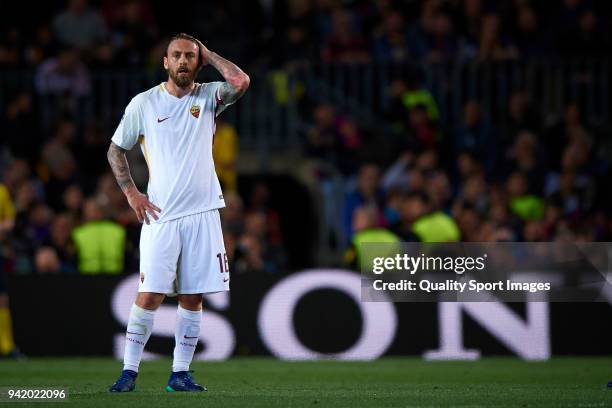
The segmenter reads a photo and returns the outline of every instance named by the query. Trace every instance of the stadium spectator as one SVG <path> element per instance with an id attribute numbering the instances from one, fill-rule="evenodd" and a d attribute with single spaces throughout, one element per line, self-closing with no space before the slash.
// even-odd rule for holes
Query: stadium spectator
<path id="1" fill-rule="evenodd" d="M 63 199 L 62 206 L 62 211 L 69 215 L 74 225 L 80 224 L 82 217 L 82 208 L 84 199 L 83 192 L 80 186 L 76 184 L 71 184 L 64 190 L 62 198 Z"/>
<path id="2" fill-rule="evenodd" d="M 433 31 L 435 17 L 439 10 L 438 6 L 434 0 L 428 0 L 423 2 L 422 1 L 419 18 L 409 29 L 409 45 L 411 54 L 420 60 L 426 60 L 430 51 L 429 48 L 428 37 Z"/>
<path id="3" fill-rule="evenodd" d="M 15 209 L 10 194 L 8 190 L 4 184 L 0 183 L 0 240 L 4 241 L 8 234 L 13 228 L 15 223 Z"/>
<path id="4" fill-rule="evenodd" d="M 331 162 L 332 164 L 336 162 L 335 155 L 338 137 L 335 127 L 336 115 L 334 108 L 328 104 L 322 104 L 314 108 L 313 117 L 313 125 L 309 130 L 307 136 L 307 142 L 305 148 L 307 154 L 312 157 L 324 161 Z"/>
<path id="5" fill-rule="evenodd" d="M 515 38 L 515 43 L 521 58 L 533 58 L 545 56 L 550 54 L 552 46 L 549 37 L 547 33 L 543 33 L 539 25 L 538 18 L 534 9 L 528 5 L 520 8 L 517 14 L 516 31 Z"/>
<path id="6" fill-rule="evenodd" d="M 495 155 L 489 149 L 494 144 L 492 141 L 493 130 L 491 126 L 483 117 L 479 103 L 475 101 L 471 100 L 464 105 L 463 116 L 463 120 L 454 132 L 454 151 L 467 151 L 473 154 L 481 160 L 482 160 L 486 167 L 491 166 L 489 158 L 495 158 Z"/>
<path id="7" fill-rule="evenodd" d="M 462 205 L 456 206 L 453 212 L 454 219 L 456 219 L 461 235 L 461 240 L 464 242 L 479 242 L 482 230 L 481 219 L 477 211 L 468 203 L 463 203 Z"/>
<path id="8" fill-rule="evenodd" d="M 4 176 L 3 183 L 11 194 L 15 194 L 19 186 L 24 182 L 30 178 L 31 174 L 31 169 L 26 160 L 20 159 L 14 159 L 9 162 L 4 172 Z"/>
<path id="9" fill-rule="evenodd" d="M 6 120 L 4 128 L 7 146 L 14 157 L 29 160 L 35 159 L 38 153 L 40 142 L 40 136 L 36 124 L 36 116 L 33 104 L 32 95 L 26 91 L 20 91 L 9 104 L 6 109 Z"/>
<path id="10" fill-rule="evenodd" d="M 47 108 L 42 113 L 42 126 L 47 126 L 57 118 L 63 115 L 71 115 L 79 118 L 82 114 L 82 102 L 90 94 L 92 87 L 90 75 L 88 69 L 80 60 L 78 53 L 72 49 L 64 48 L 55 56 L 44 61 L 38 66 L 35 78 L 36 89 Z"/>
<path id="11" fill-rule="evenodd" d="M 587 124 L 584 122 L 580 108 L 577 102 L 571 102 L 566 105 L 562 119 L 546 130 L 544 137 L 544 142 L 550 155 L 548 165 L 554 170 L 559 170 L 562 166 L 564 152 L 568 144 L 574 141 L 588 145 L 591 138 Z"/>
<path id="12" fill-rule="evenodd" d="M 237 175 L 236 164 L 239 144 L 238 135 L 235 127 L 219 118 L 217 118 L 216 128 L 213 146 L 213 157 L 215 165 L 215 169 L 221 183 L 223 189 L 226 193 L 236 191 L 237 187 Z"/>
<path id="13" fill-rule="evenodd" d="M 382 25 L 381 30 L 376 36 L 374 40 L 373 52 L 375 60 L 381 62 L 403 62 L 408 60 L 409 56 L 409 51 L 408 44 L 409 40 L 407 31 L 402 14 L 397 11 L 390 11 L 384 17 L 384 21 Z"/>
<path id="14" fill-rule="evenodd" d="M 455 34 L 452 21 L 446 13 L 439 12 L 434 17 L 427 41 L 428 43 L 428 51 L 427 60 L 432 62 L 447 61 L 451 60 L 459 54 L 461 45 L 459 39 Z"/>
<path id="15" fill-rule="evenodd" d="M 468 176 L 464 181 L 456 195 L 453 205 L 453 213 L 459 213 L 461 208 L 468 208 L 473 211 L 478 216 L 486 216 L 489 209 L 490 200 L 488 194 L 486 181 L 482 173 L 475 173 L 475 174 Z"/>
<path id="16" fill-rule="evenodd" d="M 266 183 L 262 181 L 259 181 L 254 184 L 252 192 L 249 199 L 249 206 L 246 212 L 247 217 L 252 214 L 259 214 L 262 216 L 266 226 L 266 236 L 264 238 L 274 245 L 279 245 L 283 242 L 280 221 L 280 217 L 277 211 L 271 207 L 269 202 L 270 198 L 270 190 Z"/>
<path id="17" fill-rule="evenodd" d="M 508 106 L 508 110 L 505 124 L 500 133 L 499 143 L 502 149 L 510 145 L 517 133 L 524 130 L 527 130 L 538 133 L 541 131 L 541 122 L 538 114 L 530 103 L 528 95 L 525 89 L 518 89 L 511 94 Z"/>
<path id="18" fill-rule="evenodd" d="M 450 209 L 451 192 L 449 179 L 444 171 L 434 171 L 428 177 L 424 190 L 427 194 L 429 198 L 431 207 L 436 210 L 449 211 Z"/>
<path id="19" fill-rule="evenodd" d="M 106 1 L 104 7 L 106 14 L 111 26 L 110 40 L 111 50 L 117 49 L 113 58 L 113 62 L 123 66 L 141 66 L 147 57 L 149 47 L 152 41 L 157 35 L 157 29 L 154 16 L 148 1 L 129 0 L 124 2 L 110 1 Z"/>
<path id="20" fill-rule="evenodd" d="M 586 9 L 580 15 L 577 28 L 572 30 L 567 30 L 560 41 L 562 54 L 567 55 L 587 57 L 596 57 L 605 55 L 610 45 L 608 40 L 603 32 L 599 29 L 597 17 L 592 9 Z"/>
<path id="21" fill-rule="evenodd" d="M 0 357 L 4 357 L 9 356 L 17 358 L 20 354 L 14 343 L 12 319 L 9 303 L 6 272 L 9 270 L 6 259 L 9 254 L 8 238 L 15 224 L 15 211 L 8 189 L 0 181 Z"/>
<path id="22" fill-rule="evenodd" d="M 4 36 L 0 37 L 0 67 L 9 68 L 18 68 L 25 63 L 26 59 L 23 52 L 23 48 L 27 40 L 17 25 L 8 25 L 4 33 Z"/>
<path id="23" fill-rule="evenodd" d="M 483 13 L 483 1 L 479 0 L 466 0 L 461 2 L 460 10 L 457 10 L 457 22 L 458 31 L 461 32 L 465 43 L 463 52 L 467 55 L 475 56 L 478 45 L 478 40 L 481 28 Z"/>
<path id="24" fill-rule="evenodd" d="M 401 101 L 404 107 L 409 110 L 413 109 L 419 106 L 424 106 L 429 120 L 435 123 L 439 118 L 439 110 L 436 102 L 430 90 L 426 88 L 424 83 L 423 74 L 420 69 L 413 69 L 406 75 L 406 89 L 400 94 Z"/>
<path id="25" fill-rule="evenodd" d="M 77 267 L 80 274 L 119 274 L 124 272 L 124 254 L 126 247 L 126 231 L 122 226 L 112 221 L 104 219 L 102 210 L 94 198 L 88 198 L 84 204 L 84 223 L 73 230 L 72 237 L 76 247 L 78 262 Z"/>
<path id="26" fill-rule="evenodd" d="M 323 61 L 330 62 L 352 63 L 369 61 L 370 55 L 367 42 L 363 37 L 352 13 L 346 9 L 338 8 L 332 12 L 332 30 L 331 34 L 323 46 L 321 56 Z"/>
<path id="27" fill-rule="evenodd" d="M 15 207 L 19 218 L 23 214 L 27 214 L 35 204 L 42 198 L 38 196 L 34 183 L 28 180 L 21 183 L 18 188 L 15 195 Z"/>
<path id="28" fill-rule="evenodd" d="M 244 252 L 249 268 L 254 271 L 269 273 L 278 273 L 282 271 L 286 263 L 284 251 L 281 244 L 270 239 L 270 234 L 269 227 L 265 214 L 261 212 L 253 212 L 246 215 L 245 220 L 245 231 L 240 240 L 240 247 Z"/>
<path id="29" fill-rule="evenodd" d="M 414 181 L 418 176 L 411 172 L 414 161 L 414 154 L 409 151 L 404 151 L 391 166 L 389 166 L 383 175 L 381 182 L 382 187 L 388 192 L 395 190 L 401 191 L 402 190 L 411 190 L 420 189 L 420 185 L 415 188 Z"/>
<path id="30" fill-rule="evenodd" d="M 42 202 L 38 202 L 33 205 L 28 214 L 28 221 L 29 227 L 27 232 L 30 240 L 34 248 L 36 248 L 42 244 L 48 237 L 50 233 L 50 227 L 53 216 L 53 210 L 48 206 Z"/>
<path id="31" fill-rule="evenodd" d="M 46 177 L 45 188 L 47 199 L 53 209 L 58 210 L 61 206 L 62 194 L 67 187 L 77 181 L 80 176 L 77 161 L 71 148 L 76 136 L 76 128 L 73 122 L 66 120 L 61 120 L 56 127 L 55 136 L 44 145 L 41 152 L 41 157 Z"/>
<path id="32" fill-rule="evenodd" d="M 427 106 L 423 104 L 417 104 L 408 111 L 408 122 L 407 133 L 404 141 L 401 142 L 400 148 L 421 151 L 427 149 L 432 149 L 436 147 L 440 141 L 440 134 L 435 124 L 430 118 L 427 110 Z"/>
<path id="33" fill-rule="evenodd" d="M 79 164 L 79 168 L 84 185 L 93 185 L 97 179 L 107 170 L 107 161 L 105 157 L 108 147 L 108 135 L 101 123 L 92 120 L 86 123 L 82 126 L 82 130 L 75 141 L 73 151 L 77 157 L 87 157 L 88 160 Z"/>
<path id="34" fill-rule="evenodd" d="M 260 272 L 264 270 L 264 263 L 262 249 L 259 240 L 254 236 L 249 234 L 245 234 L 240 237 L 233 254 L 234 258 L 232 263 L 238 273 L 251 272 Z"/>
<path id="35" fill-rule="evenodd" d="M 93 45 L 104 38 L 107 33 L 106 24 L 101 14 L 96 10 L 89 7 L 87 0 L 68 0 L 66 9 L 57 14 L 53 20 L 52 24 L 54 33 L 58 39 L 63 45 L 80 49 L 85 49 Z"/>
<path id="36" fill-rule="evenodd" d="M 108 171 L 98 179 L 98 185 L 95 193 L 95 201 L 106 218 L 116 222 L 125 232 L 125 245 L 124 252 L 126 256 L 126 265 L 130 267 L 138 267 L 137 257 L 135 256 L 140 240 L 141 226 L 134 211 L 129 206 L 115 180 L 113 175 Z"/>
<path id="37" fill-rule="evenodd" d="M 38 274 L 54 274 L 59 273 L 61 268 L 60 261 L 56 252 L 53 248 L 42 246 L 36 250 L 34 261 L 34 268 Z"/>
<path id="38" fill-rule="evenodd" d="M 48 251 L 53 253 L 53 255 L 48 254 L 43 256 L 46 258 L 57 258 L 57 267 L 52 270 L 62 273 L 76 273 L 75 254 L 75 250 L 71 236 L 74 226 L 72 218 L 69 214 L 58 214 L 53 220 L 51 224 L 50 235 L 44 240 L 42 244 Z M 40 273 L 40 269 L 37 266 L 37 269 Z"/>
<path id="39" fill-rule="evenodd" d="M 414 192 L 406 195 L 404 198 L 400 208 L 400 220 L 389 229 L 405 241 L 436 242 L 446 242 L 459 241 L 460 237 L 460 230 L 453 218 L 441 211 L 434 209 L 429 197 L 425 193 Z"/>
<path id="40" fill-rule="evenodd" d="M 30 67 L 35 67 L 42 63 L 45 60 L 56 54 L 58 46 L 49 24 L 45 23 L 36 29 L 36 33 L 35 40 L 26 46 L 25 56 L 27 63 Z"/>
<path id="41" fill-rule="evenodd" d="M 283 42 L 281 47 L 275 50 L 274 61 L 277 66 L 283 65 L 285 70 L 292 70 L 301 67 L 305 67 L 311 64 L 315 54 L 314 45 L 312 41 L 310 32 L 304 26 L 296 24 L 288 27 L 286 37 Z"/>
<path id="42" fill-rule="evenodd" d="M 362 265 L 372 265 L 370 259 L 364 259 L 364 255 L 362 252 L 363 244 L 379 243 L 396 244 L 400 242 L 400 238 L 387 229 L 379 226 L 379 221 L 378 208 L 366 206 L 364 207 L 358 207 L 353 213 L 353 223 L 352 227 L 355 232 L 351 240 L 349 248 L 345 253 L 344 258 L 345 263 L 359 271 Z"/>
<path id="43" fill-rule="evenodd" d="M 510 39 L 504 36 L 501 30 L 501 23 L 498 15 L 494 14 L 489 14 L 483 17 L 479 45 L 478 58 L 481 60 L 506 60 L 518 58 L 518 51 Z"/>
<path id="44" fill-rule="evenodd" d="M 365 164 L 359 170 L 357 181 L 357 185 L 355 189 L 346 193 L 343 206 L 343 217 L 344 233 L 347 239 L 351 239 L 354 233 L 353 224 L 354 211 L 359 207 L 368 206 L 372 208 L 377 212 L 379 221 L 378 225 L 384 224 L 383 217 L 385 205 L 384 193 L 380 184 L 380 170 L 378 166 L 374 164 Z"/>
<path id="45" fill-rule="evenodd" d="M 528 193 L 528 180 L 526 175 L 520 171 L 516 171 L 510 175 L 507 182 L 507 190 L 510 202 L 510 206 L 512 213 L 524 220 L 539 220 L 543 218 L 544 212 L 544 203 L 542 198 Z"/>
<path id="46" fill-rule="evenodd" d="M 239 194 L 233 190 L 224 195 L 226 207 L 221 210 L 223 229 L 237 237 L 241 235 L 244 231 L 244 206 L 243 201 Z"/>
<path id="47" fill-rule="evenodd" d="M 509 174 L 515 171 L 520 171 L 526 175 L 528 182 L 528 192 L 537 192 L 543 190 L 546 175 L 545 158 L 543 154 L 539 149 L 536 136 L 532 133 L 528 131 L 522 131 L 516 137 L 513 145 L 509 148 L 505 158 L 505 162 L 506 170 L 504 174 Z"/>
<path id="48" fill-rule="evenodd" d="M 56 57 L 52 57 L 44 61 L 39 67 L 36 76 L 36 83 L 38 92 L 43 95 L 78 97 L 83 97 L 89 94 L 91 90 L 91 85 L 89 73 L 85 65 L 81 62 L 77 52 L 69 48 L 63 48 Z"/>

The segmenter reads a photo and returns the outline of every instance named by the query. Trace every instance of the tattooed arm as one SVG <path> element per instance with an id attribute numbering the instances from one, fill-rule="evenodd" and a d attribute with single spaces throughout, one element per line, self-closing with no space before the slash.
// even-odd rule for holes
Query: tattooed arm
<path id="1" fill-rule="evenodd" d="M 222 104 L 228 105 L 234 102 L 244 94 L 248 88 L 250 83 L 250 79 L 248 75 L 241 70 L 238 66 L 206 48 L 200 41 L 199 44 L 203 65 L 209 64 L 219 71 L 226 81 L 219 89 L 219 98 Z"/>
<path id="2" fill-rule="evenodd" d="M 161 212 L 160 209 L 149 201 L 147 196 L 139 192 L 133 181 L 130 173 L 129 166 L 126 155 L 126 150 L 111 142 L 107 155 L 110 166 L 120 187 L 126 196 L 129 204 L 136 214 L 139 221 L 149 223 L 148 213 L 156 220 L 158 219 L 156 212 Z"/>

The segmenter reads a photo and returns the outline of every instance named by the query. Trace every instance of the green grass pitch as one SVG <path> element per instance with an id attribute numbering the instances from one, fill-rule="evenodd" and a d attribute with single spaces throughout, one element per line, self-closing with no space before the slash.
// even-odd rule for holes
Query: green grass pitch
<path id="1" fill-rule="evenodd" d="M 487 358 L 473 362 L 426 362 L 417 358 L 385 358 L 371 362 L 348 362 L 330 361 L 308 362 L 285 362 L 267 358 L 237 358 L 222 362 L 200 362 L 192 364 L 196 380 L 210 388 L 206 393 L 166 393 L 164 389 L 170 369 L 170 359 L 142 363 L 136 389 L 133 393 L 109 394 L 107 388 L 119 374 L 120 362 L 106 358 L 34 358 L 22 361 L 0 361 L 0 386 L 33 387 L 69 387 L 70 401 L 56 404 L 20 403 L 14 406 L 103 407 L 236 407 L 460 407 L 468 408 L 487 407 L 612 407 L 612 389 L 606 389 L 607 380 L 612 380 L 612 357 L 594 357 L 590 358 L 556 358 L 546 362 L 525 362 L 515 358 Z"/>

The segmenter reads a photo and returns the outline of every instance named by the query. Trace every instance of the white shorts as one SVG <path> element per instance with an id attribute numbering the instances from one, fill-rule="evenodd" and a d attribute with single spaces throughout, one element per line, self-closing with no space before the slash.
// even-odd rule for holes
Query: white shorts
<path id="1" fill-rule="evenodd" d="M 215 209 L 160 223 L 143 224 L 140 241 L 140 279 L 139 292 L 161 293 L 165 295 L 211 293 L 229 290 L 229 268 L 222 233 L 219 211 Z"/>

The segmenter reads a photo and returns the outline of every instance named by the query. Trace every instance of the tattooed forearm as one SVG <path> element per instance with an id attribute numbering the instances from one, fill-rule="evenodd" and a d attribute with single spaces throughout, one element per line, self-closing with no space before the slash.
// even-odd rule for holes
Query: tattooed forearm
<path id="1" fill-rule="evenodd" d="M 245 73 L 236 65 L 213 52 L 209 52 L 207 60 L 210 64 L 219 71 L 226 81 L 219 89 L 219 96 L 224 104 L 229 104 L 240 98 L 246 91 L 250 83 L 250 77 Z"/>
<path id="2" fill-rule="evenodd" d="M 107 157 L 111 168 L 122 191 L 126 194 L 130 191 L 136 188 L 130 173 L 129 166 L 126 156 L 126 150 L 111 142 L 111 144 L 107 153 Z"/>

